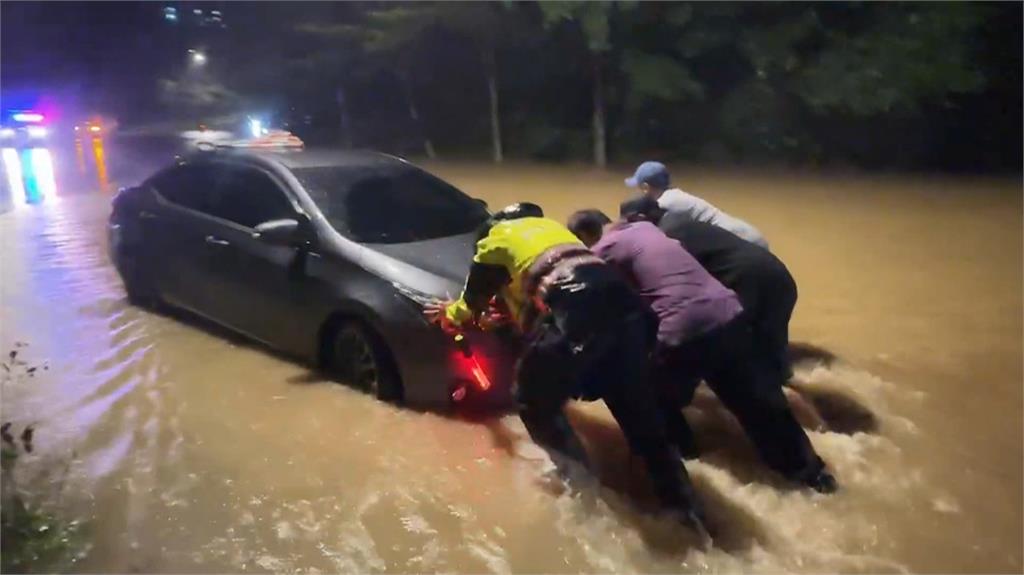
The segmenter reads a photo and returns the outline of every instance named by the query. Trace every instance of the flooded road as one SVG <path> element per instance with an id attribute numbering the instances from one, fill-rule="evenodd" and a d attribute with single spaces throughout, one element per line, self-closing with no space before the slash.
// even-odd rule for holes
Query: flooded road
<path id="1" fill-rule="evenodd" d="M 113 185 L 127 183 L 155 159 L 104 149 L 101 156 L 87 142 L 80 167 L 73 149 L 52 151 L 52 176 L 34 199 L 14 185 L 10 210 L 0 216 L 0 344 L 5 352 L 21 341 L 25 360 L 48 367 L 29 378 L 10 378 L 3 387 L 2 420 L 37 424 L 35 454 L 18 463 L 18 487 L 65 517 L 83 522 L 90 544 L 73 571 L 158 572 L 738 572 L 1020 571 L 1022 567 L 1022 246 L 1020 182 L 974 179 L 817 177 L 676 170 L 677 183 L 759 226 L 801 286 L 791 337 L 812 353 L 796 369 L 797 387 L 817 403 L 833 428 L 810 436 L 844 488 L 831 498 L 787 489 L 756 463 L 734 423 L 705 401 L 690 412 L 705 456 L 688 466 L 722 538 L 710 552 L 690 547 L 685 532 L 639 511 L 651 502 L 639 462 L 631 462 L 607 412 L 599 405 L 579 406 L 573 413 L 606 484 L 594 498 L 563 493 L 544 480 L 549 465 L 514 416 L 474 422 L 390 407 L 223 333 L 131 307 L 106 256 L 104 227 Z M 560 220 L 579 207 L 598 207 L 613 213 L 624 194 L 620 173 L 599 174 L 585 168 L 438 164 L 432 170 L 494 206 L 525 200 L 538 202 Z"/>

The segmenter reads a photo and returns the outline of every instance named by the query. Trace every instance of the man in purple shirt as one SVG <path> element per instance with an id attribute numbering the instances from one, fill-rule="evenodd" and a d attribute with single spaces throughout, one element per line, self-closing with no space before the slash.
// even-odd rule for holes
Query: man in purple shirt
<path id="1" fill-rule="evenodd" d="M 792 413 L 774 373 L 754 361 L 752 333 L 736 294 L 719 283 L 676 241 L 668 237 L 656 226 L 647 221 L 613 223 L 600 211 L 586 210 L 572 215 L 568 226 L 594 253 L 620 270 L 659 317 L 658 345 L 655 354 L 656 369 L 663 389 L 679 389 L 680 401 L 665 406 L 665 416 L 684 450 L 693 452 L 692 435 L 679 409 L 690 400 L 698 380 L 705 380 L 722 402 L 738 419 L 766 463 L 787 478 L 821 492 L 832 492 L 838 487 Z"/>

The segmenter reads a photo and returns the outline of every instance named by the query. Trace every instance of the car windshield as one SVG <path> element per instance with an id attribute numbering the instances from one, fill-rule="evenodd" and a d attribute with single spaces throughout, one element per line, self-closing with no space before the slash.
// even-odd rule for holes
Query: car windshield
<path id="1" fill-rule="evenodd" d="M 340 233 L 355 241 L 363 243 L 405 243 L 464 234 L 476 229 L 490 216 L 482 203 L 469 197 L 445 182 L 417 168 L 403 165 L 366 167 L 320 167 L 294 169 L 294 174 L 329 221 Z"/>

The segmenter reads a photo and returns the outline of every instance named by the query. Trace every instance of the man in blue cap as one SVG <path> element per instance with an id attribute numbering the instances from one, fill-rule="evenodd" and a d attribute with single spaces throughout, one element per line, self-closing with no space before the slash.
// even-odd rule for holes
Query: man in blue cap
<path id="1" fill-rule="evenodd" d="M 625 179 L 625 184 L 630 187 L 637 188 L 647 196 L 657 201 L 660 208 L 670 213 L 684 214 L 690 220 L 708 223 L 726 230 L 741 238 L 767 249 L 768 243 L 759 230 L 750 224 L 726 213 L 705 200 L 685 192 L 678 188 L 670 188 L 670 175 L 666 165 L 655 161 L 648 161 L 639 165 L 633 177 Z"/>

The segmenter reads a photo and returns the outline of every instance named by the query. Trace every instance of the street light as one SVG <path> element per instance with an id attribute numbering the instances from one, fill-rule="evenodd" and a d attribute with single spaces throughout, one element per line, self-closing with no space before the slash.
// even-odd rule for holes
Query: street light
<path id="1" fill-rule="evenodd" d="M 249 124 L 252 137 L 257 138 L 264 134 L 264 129 L 261 120 L 254 118 L 249 118 Z"/>
<path id="2" fill-rule="evenodd" d="M 193 65 L 200 66 L 205 65 L 207 58 L 204 52 L 192 49 L 188 51 L 190 55 L 190 60 Z"/>

